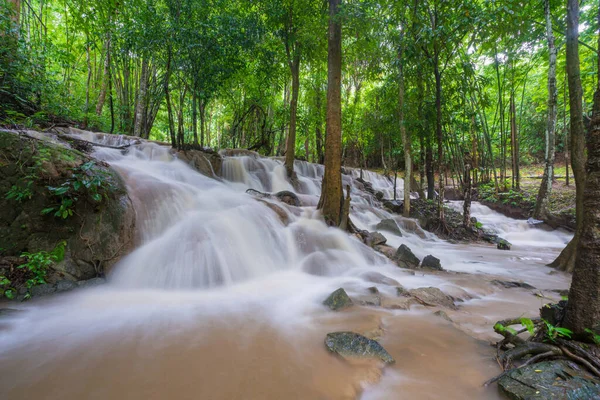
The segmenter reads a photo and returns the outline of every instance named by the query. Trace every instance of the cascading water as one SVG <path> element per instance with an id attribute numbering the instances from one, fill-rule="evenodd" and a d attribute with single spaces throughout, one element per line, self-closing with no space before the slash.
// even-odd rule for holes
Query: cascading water
<path id="1" fill-rule="evenodd" d="M 145 142 L 134 144 L 125 138 L 81 132 L 78 137 L 111 145 L 132 144 L 127 151 L 98 147 L 95 156 L 110 163 L 125 179 L 136 211 L 139 246 L 116 266 L 106 286 L 18 305 L 25 311 L 0 321 L 0 398 L 79 399 L 83 398 L 174 399 L 277 399 L 281 398 L 340 399 L 355 398 L 360 392 L 365 399 L 390 399 L 403 392 L 407 398 L 495 398 L 495 392 L 482 389 L 479 384 L 497 372 L 491 351 L 460 331 L 481 339 L 493 339 L 491 325 L 498 319 L 513 315 L 516 307 L 534 314 L 539 305 L 538 299 L 526 292 L 511 292 L 488 285 L 497 276 L 517 276 L 542 289 L 565 289 L 569 280 L 561 274 L 550 275 L 544 265 L 560 248 L 547 249 L 549 237 L 532 237 L 532 241 L 544 240 L 544 248 L 524 241 L 515 252 L 503 252 L 489 246 L 452 245 L 422 230 L 415 221 L 393 215 L 379 207 L 371 195 L 353 188 L 351 217 L 359 228 L 372 231 L 381 219 L 394 219 L 403 235 L 383 232 L 392 246 L 407 244 L 421 258 L 429 253 L 439 257 L 445 269 L 471 274 L 415 274 L 399 268 L 355 238 L 325 225 L 315 212 L 324 168 L 298 160 L 295 165 L 303 208 L 286 208 L 274 202 L 286 215 L 288 225 L 271 208 L 244 192 L 249 188 L 262 192 L 293 191 L 280 160 L 244 153 L 223 158 L 223 182 L 205 177 L 178 160 L 166 146 Z M 395 280 L 408 289 L 426 286 L 438 287 L 450 294 L 472 299 L 462 304 L 460 311 L 448 312 L 461 330 L 433 316 L 424 308 L 406 311 L 357 306 L 345 312 L 333 313 L 320 304 L 326 296 L 340 286 L 359 299 L 374 283 L 383 295 L 396 297 Z M 322 345 L 325 333 L 338 330 L 385 332 L 382 341 L 399 362 L 386 370 L 379 384 L 380 365 L 347 363 L 328 354 Z M 387 197 L 393 197 L 393 181 L 365 170 L 362 178 Z M 520 229 L 521 222 L 484 220 L 488 209 L 474 205 L 474 214 L 505 233 Z M 351 169 L 342 179 L 351 186 L 360 172 Z M 544 232 L 558 242 L 567 239 L 564 233 Z M 402 198 L 402 180 L 397 181 L 397 197 Z M 460 380 L 454 371 L 463 368 Z"/>

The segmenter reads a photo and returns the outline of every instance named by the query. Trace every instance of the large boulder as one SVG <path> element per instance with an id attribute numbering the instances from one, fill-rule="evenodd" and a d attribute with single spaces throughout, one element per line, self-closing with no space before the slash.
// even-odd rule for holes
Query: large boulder
<path id="1" fill-rule="evenodd" d="M 583 400 L 600 398 L 600 381 L 572 362 L 564 360 L 555 360 L 536 363 L 512 370 L 499 380 L 498 385 L 501 391 L 509 398 L 513 400 L 543 400 L 547 399 L 560 400 Z"/>
<path id="2" fill-rule="evenodd" d="M 288 191 L 281 191 L 274 194 L 272 195 L 280 201 L 284 203 L 289 205 L 298 207 L 302 206 L 302 204 L 300 200 L 296 194 L 292 192 Z"/>
<path id="3" fill-rule="evenodd" d="M 437 258 L 432 255 L 427 255 L 423 260 L 421 266 L 421 268 L 431 269 L 433 270 L 442 271 L 444 270 L 441 265 L 440 259 Z"/>
<path id="4" fill-rule="evenodd" d="M 438 288 L 432 287 L 425 287 L 409 290 L 409 294 L 418 301 L 422 304 L 426 306 L 440 306 L 451 309 L 455 309 L 457 308 L 451 296 L 447 295 Z"/>
<path id="5" fill-rule="evenodd" d="M 402 214 L 404 210 L 403 205 L 403 201 L 399 200 L 384 200 L 383 203 L 384 208 L 393 213 L 400 214 Z"/>
<path id="6" fill-rule="evenodd" d="M 383 230 L 391 232 L 398 236 L 402 236 L 402 233 L 395 220 L 391 219 L 383 219 L 375 226 L 379 230 Z"/>
<path id="7" fill-rule="evenodd" d="M 14 259 L 24 253 L 50 252 L 65 243 L 63 260 L 51 266 L 45 280 L 52 287 L 43 287 L 33 291 L 40 293 L 56 289 L 56 285 L 62 280 L 75 281 L 86 280 L 108 273 L 114 264 L 133 247 L 135 228 L 135 213 L 125 185 L 119 174 L 105 163 L 73 148 L 68 141 L 62 141 L 58 136 L 48 136 L 44 133 L 20 134 L 14 131 L 0 130 L 0 241 L 2 249 L 0 264 L 0 274 L 12 281 L 11 285 L 17 289 L 24 285 L 27 276 L 14 267 L 25 262 Z"/>
<path id="8" fill-rule="evenodd" d="M 343 288 L 339 288 L 329 295 L 323 304 L 329 308 L 334 311 L 338 311 L 349 307 L 353 305 L 353 303 L 351 299 Z"/>
<path id="9" fill-rule="evenodd" d="M 193 168 L 204 175 L 215 179 L 221 175 L 222 165 L 222 157 L 216 152 L 209 149 L 190 149 L 188 150 L 184 150 L 178 151 L 177 156 L 178 158 L 187 163 Z"/>
<path id="10" fill-rule="evenodd" d="M 383 245 L 387 242 L 387 238 L 382 234 L 378 232 L 369 232 L 367 235 L 366 244 L 372 247 L 376 246 Z"/>
<path id="11" fill-rule="evenodd" d="M 341 356 L 348 359 L 356 358 L 363 359 L 378 359 L 387 364 L 391 364 L 395 362 L 394 358 L 376 341 L 356 333 L 352 332 L 335 332 L 333 333 L 328 333 L 325 340 L 325 344 L 328 350 Z"/>
<path id="12" fill-rule="evenodd" d="M 415 269 L 419 267 L 420 262 L 419 258 L 415 256 L 411 249 L 407 245 L 402 244 L 397 250 L 393 257 L 393 258 L 400 267 L 411 269 Z"/>

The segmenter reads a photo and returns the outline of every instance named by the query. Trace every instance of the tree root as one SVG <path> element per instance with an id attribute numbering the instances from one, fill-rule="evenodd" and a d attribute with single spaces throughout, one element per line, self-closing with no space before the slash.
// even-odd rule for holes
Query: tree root
<path id="1" fill-rule="evenodd" d="M 544 339 L 543 331 L 539 330 L 532 336 L 526 340 L 517 336 L 528 329 L 521 329 L 520 331 L 512 332 L 506 327 L 521 324 L 521 317 L 499 321 L 494 326 L 494 330 L 505 338 L 496 344 L 498 354 L 496 358 L 503 371 L 500 375 L 494 377 L 485 382 L 483 386 L 487 386 L 497 381 L 505 376 L 511 371 L 515 369 L 519 369 L 546 359 L 559 357 L 571 360 L 585 367 L 595 376 L 600 378 L 600 358 L 581 347 L 574 342 L 560 338 L 556 338 L 554 343 L 544 343 L 540 341 Z M 528 360 L 515 368 L 513 362 L 524 358 L 527 356 L 532 356 Z M 535 326 L 542 323 L 541 318 L 531 319 Z M 510 343 L 513 347 L 508 349 L 501 355 L 499 354 L 502 349 L 506 349 Z"/>

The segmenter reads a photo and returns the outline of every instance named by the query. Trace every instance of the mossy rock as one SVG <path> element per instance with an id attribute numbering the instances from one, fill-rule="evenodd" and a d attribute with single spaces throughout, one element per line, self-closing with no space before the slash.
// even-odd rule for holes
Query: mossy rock
<path id="1" fill-rule="evenodd" d="M 354 332 L 335 332 L 333 333 L 328 333 L 325 340 L 325 345 L 329 351 L 336 353 L 345 358 L 374 359 L 378 359 L 387 364 L 391 364 L 395 363 L 395 359 L 376 341 Z"/>
<path id="2" fill-rule="evenodd" d="M 106 274 L 116 262 L 132 248 L 135 225 L 135 214 L 124 183 L 118 173 L 105 163 L 70 147 L 68 143 L 40 132 L 29 132 L 22 134 L 15 131 L 0 130 L 0 244 L 0 261 L 20 256 L 24 252 L 50 251 L 63 240 L 67 243 L 64 259 L 50 269 L 46 280 L 51 286 L 62 280 L 80 281 L 89 279 Z M 99 178 L 102 197 L 97 199 L 97 193 L 83 187 L 73 193 L 72 215 L 65 218 L 54 216 L 54 211 L 43 213 L 45 209 L 53 208 L 58 209 L 62 199 L 48 188 L 72 184 L 76 171 L 82 172 L 85 164 L 85 176 Z M 28 276 L 22 274 L 18 276 L 7 276 L 14 286 L 22 285 Z M 26 194 L 19 198 L 14 198 L 10 193 Z"/>
<path id="3" fill-rule="evenodd" d="M 349 307 L 353 305 L 353 302 L 346 292 L 343 288 L 339 288 L 329 295 L 323 303 L 325 305 L 329 308 L 334 311 L 338 311 Z"/>

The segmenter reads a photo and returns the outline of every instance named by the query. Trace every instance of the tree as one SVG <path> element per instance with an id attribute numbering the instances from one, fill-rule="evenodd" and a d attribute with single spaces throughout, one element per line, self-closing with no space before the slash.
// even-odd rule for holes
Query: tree
<path id="1" fill-rule="evenodd" d="M 557 116 L 557 100 L 558 96 L 556 76 L 556 67 L 557 51 L 552 26 L 552 17 L 550 7 L 550 0 L 544 0 L 544 6 L 546 21 L 546 30 L 549 54 L 548 83 L 548 110 L 546 134 L 545 159 L 545 167 L 542 181 L 539 190 L 533 217 L 537 219 L 545 218 L 548 205 L 549 197 L 552 191 L 552 186 L 554 178 L 555 138 L 555 132 Z"/>
<path id="2" fill-rule="evenodd" d="M 584 220 L 583 207 L 584 190 L 586 182 L 585 161 L 585 128 L 583 123 L 582 90 L 580 74 L 579 45 L 579 3 L 575 0 L 567 0 L 567 26 L 566 45 L 567 69 L 569 93 L 570 117 L 570 137 L 571 163 L 575 178 L 576 188 L 576 231 L 574 237 L 561 253 L 557 259 L 549 265 L 568 272 L 572 272 L 575 266 L 578 244 Z"/>
<path id="3" fill-rule="evenodd" d="M 588 157 L 587 162 L 587 173 L 583 199 L 583 221 L 579 239 L 577 245 L 573 275 L 565 317 L 565 326 L 577 334 L 582 336 L 586 335 L 586 329 L 590 329 L 600 335 L 600 229 L 600 166 L 600 69 L 598 69 L 598 82 L 594 97 L 594 104 L 593 113 L 587 140 Z M 577 25 L 578 5 L 577 0 L 568 0 L 570 25 L 567 32 L 572 34 L 577 31 Z M 598 11 L 598 28 L 600 32 L 600 5 Z M 598 48 L 600 51 L 600 35 L 598 41 Z M 572 35 L 567 38 L 572 40 Z M 600 59 L 597 66 L 600 67 Z"/>
<path id="4" fill-rule="evenodd" d="M 341 82 L 342 60 L 342 28 L 339 13 L 341 0 L 329 0 L 328 54 L 328 76 L 325 157 L 325 169 L 320 200 L 317 208 L 321 210 L 326 223 L 333 226 L 339 226 L 342 221 L 343 195 L 341 172 L 342 141 L 341 134 Z"/>

